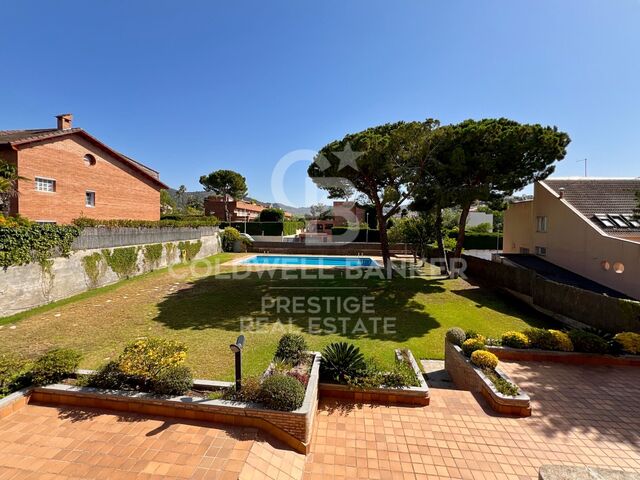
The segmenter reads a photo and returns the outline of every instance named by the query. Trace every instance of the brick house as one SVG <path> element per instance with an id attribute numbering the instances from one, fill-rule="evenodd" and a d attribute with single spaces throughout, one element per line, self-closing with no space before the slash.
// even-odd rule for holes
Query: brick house
<path id="1" fill-rule="evenodd" d="M 33 221 L 48 223 L 69 223 L 74 219 L 82 216 L 100 219 L 158 220 L 160 216 L 160 190 L 168 188 L 160 179 L 157 172 L 114 150 L 80 128 L 72 128 L 72 114 L 58 115 L 56 128 L 48 129 L 0 131 L 0 159 L 16 165 L 18 174 L 27 180 L 18 180 L 18 193 L 9 206 L 9 214 L 19 214 Z"/>
<path id="2" fill-rule="evenodd" d="M 229 222 L 259 221 L 260 212 L 266 208 L 266 206 L 235 199 L 231 197 L 227 197 L 227 210 L 229 214 Z M 204 203 L 205 215 L 212 215 L 219 219 L 224 220 L 225 216 L 224 198 L 220 196 L 210 196 L 205 199 Z M 285 219 L 292 219 L 292 214 L 288 212 L 284 212 Z"/>

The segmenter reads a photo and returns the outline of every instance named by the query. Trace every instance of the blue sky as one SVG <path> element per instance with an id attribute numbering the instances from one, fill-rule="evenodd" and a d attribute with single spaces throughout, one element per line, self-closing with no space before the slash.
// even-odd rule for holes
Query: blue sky
<path id="1" fill-rule="evenodd" d="M 4 2 L 0 42 L 4 67 L 0 79 L 0 129 L 52 127 L 55 113 L 73 112 L 75 123 L 119 150 L 158 170 L 168 185 L 199 189 L 198 176 L 220 168 L 235 169 L 247 177 L 250 196 L 272 202 L 270 177 L 279 158 L 297 149 L 316 149 L 346 133 L 389 121 L 439 118 L 444 124 L 474 118 L 506 116 L 519 121 L 557 125 L 573 137 L 567 158 L 557 166 L 558 175 L 582 175 L 584 166 L 576 161 L 588 157 L 590 176 L 640 176 L 640 0 L 553 0 L 375 1 L 369 0 L 186 2 L 156 0 L 123 2 Z M 286 193 L 293 204 L 305 204 L 303 193 L 306 165 L 297 162 L 285 175 Z"/>

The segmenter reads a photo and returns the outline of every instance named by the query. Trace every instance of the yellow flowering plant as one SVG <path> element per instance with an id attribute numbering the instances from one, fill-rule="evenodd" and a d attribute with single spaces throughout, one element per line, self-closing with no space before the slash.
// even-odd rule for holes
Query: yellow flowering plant
<path id="1" fill-rule="evenodd" d="M 187 348 L 185 344 L 177 341 L 158 338 L 147 338 L 137 340 L 128 345 L 118 359 L 118 364 L 121 371 L 126 374 L 148 378 L 155 378 L 159 373 L 168 368 L 184 364 L 186 357 Z"/>

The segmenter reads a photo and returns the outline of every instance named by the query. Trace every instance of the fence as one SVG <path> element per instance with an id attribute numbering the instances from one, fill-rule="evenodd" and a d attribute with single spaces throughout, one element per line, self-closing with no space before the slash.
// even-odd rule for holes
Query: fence
<path id="1" fill-rule="evenodd" d="M 191 240 L 198 240 L 204 237 L 216 235 L 219 231 L 219 227 L 206 227 L 190 228 L 186 227 L 174 228 L 132 228 L 128 227 L 118 228 L 110 228 L 93 227 L 89 228 L 83 228 L 82 232 L 74 242 L 72 246 L 72 250 L 82 250 L 108 248 L 126 246 L 161 243 Z"/>
<path id="2" fill-rule="evenodd" d="M 640 331 L 640 302 L 611 297 L 575 287 L 551 281 L 539 275 L 534 271 L 519 267 L 515 267 L 470 256 L 464 255 L 467 265 L 466 272 L 470 277 L 480 279 L 487 283 L 500 288 L 504 288 L 526 297 L 531 304 L 542 309 L 580 322 L 601 330 L 614 332 L 625 331 Z"/>
<path id="3" fill-rule="evenodd" d="M 330 243 L 332 242 L 320 243 L 286 242 L 260 242 L 256 241 L 249 247 L 249 251 L 259 253 L 307 254 L 312 255 L 381 255 L 381 248 L 380 243 L 361 243 L 357 242 L 341 243 Z M 410 246 L 402 244 L 394 244 L 389 246 L 392 253 L 412 253 Z"/>

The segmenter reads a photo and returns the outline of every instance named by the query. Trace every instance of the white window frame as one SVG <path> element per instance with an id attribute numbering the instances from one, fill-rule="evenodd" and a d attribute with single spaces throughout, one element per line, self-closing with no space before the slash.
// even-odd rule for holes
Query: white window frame
<path id="1" fill-rule="evenodd" d="M 95 208 L 96 202 L 96 192 L 91 190 L 86 190 L 85 193 L 85 207 L 90 208 Z M 93 194 L 93 203 L 92 205 L 87 203 L 87 194 L 91 194 L 89 193 Z"/>
<path id="2" fill-rule="evenodd" d="M 535 254 L 538 256 L 543 256 L 541 257 L 547 256 L 547 248 L 544 246 L 536 246 L 535 249 Z"/>
<path id="3" fill-rule="evenodd" d="M 57 184 L 56 180 L 52 178 L 42 177 L 34 177 L 34 187 L 36 191 L 46 193 L 55 193 L 57 188 Z M 52 189 L 51 190 L 47 189 L 42 189 L 38 186 L 43 184 L 51 185 Z"/>
<path id="4" fill-rule="evenodd" d="M 536 219 L 536 232 L 541 233 L 547 233 L 548 231 L 548 217 L 546 216 L 537 216 Z"/>

